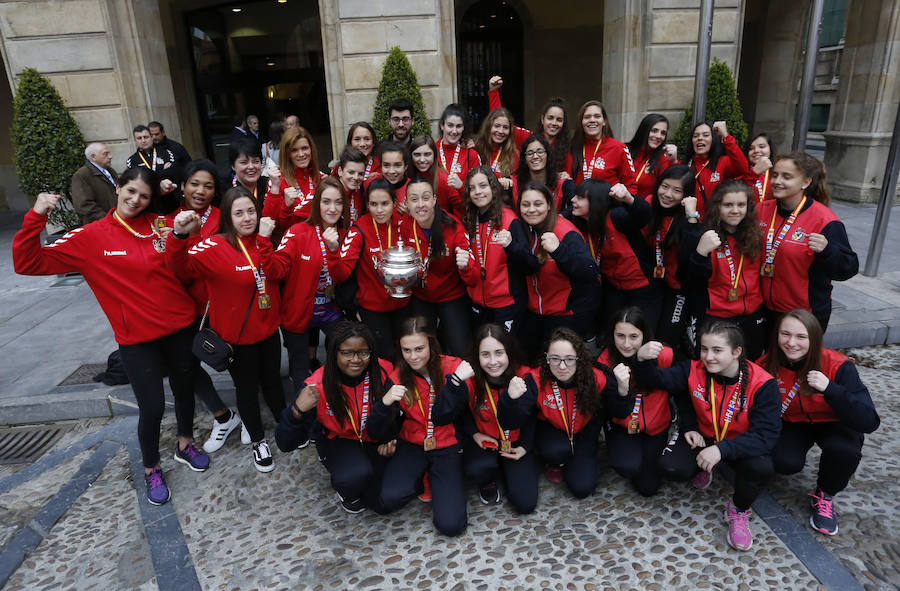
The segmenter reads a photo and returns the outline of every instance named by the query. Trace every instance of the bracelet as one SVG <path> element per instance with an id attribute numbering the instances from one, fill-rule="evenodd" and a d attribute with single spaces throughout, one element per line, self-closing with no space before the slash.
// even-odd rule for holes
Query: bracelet
<path id="1" fill-rule="evenodd" d="M 171 234 L 174 238 L 182 240 L 189 238 L 190 234 L 188 233 L 179 233 L 173 230 Z"/>
<path id="2" fill-rule="evenodd" d="M 695 211 L 691 213 L 686 213 L 685 215 L 687 219 L 699 219 L 700 217 L 700 213 L 696 211 Z"/>

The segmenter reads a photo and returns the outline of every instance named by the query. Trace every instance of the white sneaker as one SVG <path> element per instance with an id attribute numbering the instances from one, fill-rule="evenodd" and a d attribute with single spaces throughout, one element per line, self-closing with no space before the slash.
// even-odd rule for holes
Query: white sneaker
<path id="1" fill-rule="evenodd" d="M 274 470 L 274 461 L 269 447 L 265 439 L 253 445 L 254 465 L 258 471 L 266 473 Z"/>
<path id="2" fill-rule="evenodd" d="M 224 444 L 229 435 L 241 422 L 239 415 L 235 412 L 231 410 L 231 417 L 226 423 L 221 423 L 214 418 L 212 428 L 209 437 L 203 444 L 203 449 L 207 454 L 212 453 L 220 449 Z"/>
<path id="3" fill-rule="evenodd" d="M 251 437 L 245 425 L 241 422 L 241 443 L 244 445 L 249 445 L 251 442 Z"/>

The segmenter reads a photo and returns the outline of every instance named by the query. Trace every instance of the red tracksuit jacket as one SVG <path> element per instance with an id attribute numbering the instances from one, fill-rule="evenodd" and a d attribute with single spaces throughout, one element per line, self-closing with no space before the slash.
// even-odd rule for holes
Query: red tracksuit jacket
<path id="1" fill-rule="evenodd" d="M 304 221 L 309 217 L 317 183 L 321 178 L 321 173 L 307 169 L 294 168 L 294 173 L 297 184 L 293 187 L 298 189 L 301 194 L 293 203 L 291 207 L 285 206 L 284 195 L 284 190 L 290 186 L 282 175 L 280 184 L 281 194 L 267 193 L 262 216 L 273 218 L 278 223 L 280 228 L 285 229 L 298 222 Z"/>
<path id="2" fill-rule="evenodd" d="M 549 255 L 537 272 L 528 276 L 526 280 L 528 291 L 528 311 L 545 316 L 560 316 L 571 315 L 591 305 L 589 301 L 591 292 L 592 282 L 596 281 L 597 271 L 596 265 L 580 232 L 570 221 L 560 216 L 552 232 L 560 239 L 560 244 L 556 251 Z M 533 254 L 540 244 L 539 237 L 535 237 L 530 245 Z"/>
<path id="3" fill-rule="evenodd" d="M 486 308 L 496 309 L 512 305 L 524 297 L 522 279 L 524 267 L 522 262 L 525 258 L 528 247 L 516 215 L 511 209 L 504 207 L 501 213 L 500 228 L 489 227 L 489 219 L 478 220 L 476 232 L 470 238 L 470 250 L 474 258 L 472 265 L 476 269 L 474 273 L 463 275 L 469 297 L 475 305 Z M 504 249 L 493 240 L 498 230 L 509 230 L 513 236 L 513 242 Z M 483 266 L 485 271 L 483 280 L 480 270 Z M 517 225 L 518 229 L 511 227 Z"/>
<path id="4" fill-rule="evenodd" d="M 585 139 L 583 153 L 573 154 L 573 176 L 579 185 L 586 178 L 596 178 L 606 181 L 612 186 L 622 182 L 632 195 L 637 194 L 636 174 L 630 153 L 624 143 L 610 137 L 601 138 L 599 148 L 596 140 Z"/>
<path id="5" fill-rule="evenodd" d="M 639 431 L 651 435 L 656 435 L 667 429 L 672 417 L 668 399 L 668 392 L 661 389 L 650 390 L 645 388 L 642 394 L 641 406 L 638 411 Z M 670 347 L 665 346 L 656 360 L 658 368 L 670 367 L 674 358 L 674 352 Z M 613 365 L 610 360 L 609 351 L 605 349 L 599 356 L 597 361 L 612 369 Z M 631 415 L 623 418 L 611 417 L 612 422 L 623 427 L 627 428 L 631 419 Z M 633 414 L 634 402 L 634 392 L 629 395 L 631 399 L 631 409 Z M 632 366 L 632 382 L 634 382 L 634 370 Z"/>
<path id="6" fill-rule="evenodd" d="M 634 290 L 648 285 L 651 266 L 649 248 L 640 230 L 649 222 L 651 211 L 648 203 L 643 199 L 635 198 L 630 206 L 619 204 L 610 198 L 611 207 L 606 218 L 606 231 L 600 253 L 600 263 L 599 268 L 605 280 L 619 290 Z"/>
<path id="7" fill-rule="evenodd" d="M 399 435 L 401 439 L 418 446 L 423 446 L 427 427 L 427 415 L 429 411 L 429 385 L 425 379 L 417 375 L 415 379 L 416 387 L 421 403 L 421 409 L 417 401 L 408 406 L 402 400 L 398 403 L 403 411 L 404 415 Z M 459 443 L 456 437 L 455 425 L 451 424 L 442 426 L 434 425 L 433 435 L 436 439 L 436 449 L 442 449 Z M 441 355 L 441 375 L 445 376 L 455 371 L 461 362 L 461 359 L 451 356 Z M 391 376 L 392 383 L 399 384 L 399 370 L 395 369 Z M 434 384 L 434 391 L 436 396 L 440 394 L 443 383 Z"/>
<path id="8" fill-rule="evenodd" d="M 670 230 L 674 218 L 670 215 L 665 215 L 662 220 L 658 232 L 664 270 L 664 280 L 667 286 L 676 291 L 681 289 L 681 283 L 677 277 L 678 271 L 678 258 L 680 247 L 680 243 L 675 243 L 667 248 L 663 246 L 667 234 Z M 642 232 L 647 241 L 650 251 L 650 258 L 651 268 L 656 266 L 656 257 L 657 233 L 650 234 L 649 225 L 642 228 Z M 652 204 L 652 195 L 646 198 L 648 204 Z M 684 229 L 681 234 L 684 235 Z"/>
<path id="9" fill-rule="evenodd" d="M 649 157 L 645 152 L 645 148 L 641 148 L 636 156 L 634 157 L 633 162 L 636 172 L 637 191 L 636 195 L 641 198 L 647 198 L 652 195 L 659 177 L 670 165 L 669 159 L 661 154 L 653 165 L 649 162 Z"/>
<path id="10" fill-rule="evenodd" d="M 189 295 L 184 286 L 165 264 L 165 255 L 156 251 L 150 238 L 139 239 L 114 219 L 112 209 L 106 217 L 71 231 L 51 245 L 42 248 L 39 235 L 47 221 L 47 217 L 30 210 L 25 215 L 22 229 L 15 235 L 12 246 L 12 256 L 15 272 L 24 275 L 50 275 L 76 271 L 82 274 L 95 295 L 113 330 L 116 343 L 130 345 L 152 341 L 181 329 L 193 323 L 196 317 Z M 126 221 L 137 233 L 149 234 L 157 214 L 144 213 Z"/>
<path id="11" fill-rule="evenodd" d="M 756 174 L 748 163 L 748 173 L 744 175 L 742 180 L 753 189 L 756 193 L 759 201 L 769 200 L 774 199 L 772 192 L 771 173 L 771 168 L 760 174 Z"/>
<path id="12" fill-rule="evenodd" d="M 366 392 L 364 376 L 356 386 L 341 385 L 344 395 L 346 406 L 337 410 L 337 415 L 327 402 L 323 384 L 325 367 L 321 366 L 304 382 L 308 385 L 315 385 L 320 393 L 320 397 L 316 409 L 317 419 L 322 426 L 326 435 L 329 439 L 337 437 L 345 439 L 358 440 L 368 443 L 378 442 L 369 435 L 366 429 L 368 419 L 377 400 Z M 382 375 L 382 382 L 387 383 L 389 374 L 393 371 L 393 366 L 388 361 L 379 359 Z M 354 417 L 351 422 L 350 416 Z"/>
<path id="13" fill-rule="evenodd" d="M 759 254 L 752 259 L 745 257 L 741 266 L 741 255 L 737 249 L 737 241 L 733 235 L 726 235 L 735 272 L 740 268 L 740 278 L 737 285 L 738 299 L 733 301 L 729 300 L 729 293 L 732 288 L 730 265 L 722 247 L 711 252 L 709 256 L 703 257 L 695 250 L 691 253 L 688 277 L 693 287 L 699 287 L 706 283 L 707 287 L 706 293 L 708 301 L 707 314 L 720 318 L 728 318 L 755 313 L 761 307 L 763 302 L 759 272 L 761 259 Z"/>
<path id="14" fill-rule="evenodd" d="M 470 283 L 480 273 L 475 260 L 470 253 L 468 266 L 466 270 L 459 269 L 456 263 L 456 247 L 469 251 L 469 242 L 463 225 L 454 217 L 455 226 L 443 224 L 442 230 L 445 247 L 443 253 L 436 257 L 429 258 L 429 239 L 425 232 L 410 215 L 400 226 L 400 234 L 405 245 L 417 250 L 423 262 L 428 261 L 423 279 L 424 285 L 414 287 L 414 294 L 423 301 L 433 303 L 445 302 L 463 297 L 466 292 L 462 276 L 466 276 Z"/>
<path id="15" fill-rule="evenodd" d="M 715 171 L 710 168 L 708 158 L 696 156 L 689 162 L 684 162 L 692 167 L 697 183 L 696 193 L 697 203 L 697 211 L 703 216 L 706 202 L 711 196 L 718 184 L 725 180 L 734 178 L 743 179 L 748 172 L 748 166 L 746 158 L 733 136 L 729 135 L 722 140 L 725 150 L 725 154 L 721 155 L 717 161 Z"/>
<path id="16" fill-rule="evenodd" d="M 207 210 L 209 214 L 204 221 L 203 217 L 206 212 L 197 212 L 201 217 L 201 227 L 199 233 L 192 233 L 189 239 L 191 245 L 195 244 L 200 241 L 215 235 L 218 231 L 220 215 L 220 211 L 217 207 L 209 205 Z M 188 289 L 196 304 L 197 315 L 200 316 L 204 313 L 206 304 L 208 300 L 205 283 L 202 281 L 192 281 L 186 284 Z M 170 213 L 166 217 L 168 227 L 174 228 L 174 219 L 177 214 L 187 210 L 182 204 L 178 209 Z"/>
<path id="17" fill-rule="evenodd" d="M 459 153 L 457 157 L 456 154 L 457 145 L 452 146 L 444 143 L 441 138 L 436 141 L 438 151 L 437 162 L 448 174 L 452 172 L 457 174 L 464 184 L 469 170 L 482 164 L 481 160 L 477 152 L 474 148 L 466 148 L 459 145 Z M 441 158 L 441 151 L 443 154 L 443 161 Z M 454 156 L 456 156 L 455 165 L 454 162 Z"/>

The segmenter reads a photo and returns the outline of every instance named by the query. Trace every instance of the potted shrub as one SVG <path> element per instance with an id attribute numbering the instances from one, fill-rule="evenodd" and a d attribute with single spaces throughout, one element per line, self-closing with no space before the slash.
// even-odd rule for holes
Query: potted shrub
<path id="1" fill-rule="evenodd" d="M 391 132 L 388 109 L 391 102 L 400 98 L 407 98 L 413 105 L 413 115 L 415 123 L 410 135 L 431 134 L 430 122 L 427 115 L 416 74 L 403 51 L 397 47 L 393 47 L 385 62 L 375 104 L 372 125 L 378 138 L 383 139 L 389 136 Z"/>

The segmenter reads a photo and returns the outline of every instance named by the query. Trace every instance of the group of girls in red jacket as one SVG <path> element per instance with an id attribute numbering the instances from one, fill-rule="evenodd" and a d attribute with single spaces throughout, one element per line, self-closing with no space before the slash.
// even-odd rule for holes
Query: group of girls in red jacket
<path id="1" fill-rule="evenodd" d="M 82 272 L 112 324 L 141 411 L 139 432 L 151 503 L 169 500 L 158 452 L 164 374 L 175 393 L 178 436 L 174 459 L 203 471 L 210 461 L 192 443 L 193 393 L 199 394 L 216 419 L 205 451 L 216 451 L 239 424 L 259 472 L 275 469 L 259 408 L 259 391 L 277 422 L 277 446 L 286 453 L 314 441 L 342 506 L 348 512 L 397 510 L 416 496 L 432 502 L 435 529 L 455 536 L 466 529 L 466 480 L 474 482 L 485 505 L 501 502 L 501 485 L 515 511 L 528 514 L 538 505 L 538 456 L 550 481 L 563 482 L 576 498 L 596 490 L 598 441 L 603 433 L 610 466 L 644 495 L 653 495 L 666 477 L 708 487 L 714 467 L 723 460 L 736 471 L 735 492 L 725 512 L 732 547 L 750 547 L 750 506 L 775 472 L 797 473 L 813 443 L 823 448 L 823 463 L 812 503 L 812 526 L 827 535 L 838 532 L 832 498 L 845 487 L 860 459 L 863 435 L 878 427 L 878 416 L 850 361 L 821 346 L 830 311 L 831 281 L 853 277 L 858 265 L 841 222 L 831 213 L 822 164 L 803 152 L 775 156 L 766 135 L 755 136 L 747 148 L 751 167 L 722 122 L 698 124 L 682 163 L 666 138 L 669 122 L 660 114 L 647 115 L 627 145 L 615 139 L 605 107 L 590 100 L 579 109 L 570 139 L 565 102 L 549 100 L 534 134 L 518 126 L 499 102 L 501 79 L 493 78 L 490 111 L 472 147 L 463 110 L 450 104 L 440 118 L 441 139 L 418 135 L 407 145 L 377 141 L 369 124 L 355 123 L 331 175 L 321 173 L 314 138 L 301 127 L 283 135 L 280 163 L 262 178 L 257 154 L 248 149 L 231 158 L 236 177 L 217 208 L 211 205 L 220 188 L 211 162 L 188 165 L 182 206 L 164 219 L 147 208 L 158 193 L 158 179 L 144 168 L 120 176 L 118 205 L 107 217 L 40 249 L 37 235 L 58 197 L 42 193 L 13 244 L 13 258 L 20 274 Z M 235 348 L 231 365 L 240 417 L 223 404 L 190 349 L 199 322 L 207 325 Z M 419 254 L 424 269 L 409 298 L 393 297 L 377 275 L 380 256 L 401 242 Z M 279 360 L 282 338 L 289 356 L 290 391 L 282 392 Z M 320 331 L 328 336 L 324 366 L 311 366 Z"/>

